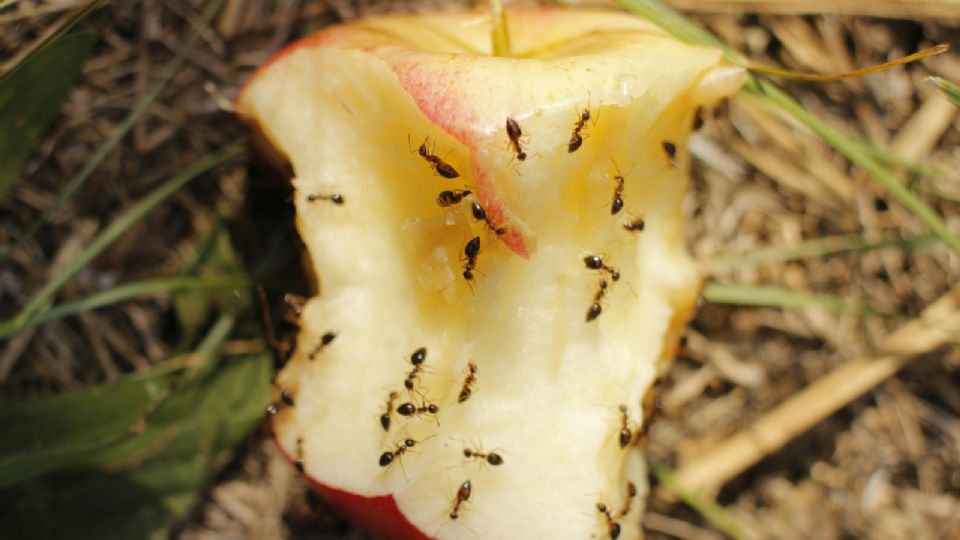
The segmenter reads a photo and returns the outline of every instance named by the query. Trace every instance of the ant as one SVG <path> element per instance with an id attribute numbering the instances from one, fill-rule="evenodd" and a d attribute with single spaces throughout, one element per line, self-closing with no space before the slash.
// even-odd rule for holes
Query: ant
<path id="1" fill-rule="evenodd" d="M 326 347 L 335 340 L 338 335 L 337 331 L 328 331 L 322 336 L 319 344 L 309 353 L 308 358 L 310 360 L 314 360 L 316 356 Z"/>
<path id="2" fill-rule="evenodd" d="M 398 397 L 398 392 L 390 392 L 386 405 L 385 412 L 380 417 L 380 423 L 385 431 L 389 431 L 391 423 L 391 414 L 394 402 Z"/>
<path id="3" fill-rule="evenodd" d="M 467 365 L 468 372 L 458 397 L 458 403 L 464 403 L 472 394 L 472 387 L 476 380 L 476 374 L 478 370 L 477 366 L 470 360 Z"/>
<path id="4" fill-rule="evenodd" d="M 620 280 L 620 273 L 614 268 L 605 264 L 603 261 L 601 256 L 595 255 L 587 255 L 583 260 L 585 265 L 588 269 L 606 271 L 610 276 L 610 278 L 615 282 Z"/>
<path id="5" fill-rule="evenodd" d="M 471 211 L 475 220 L 480 221 L 484 221 L 488 228 L 489 228 L 498 236 L 505 234 L 506 230 L 505 228 L 496 226 L 488 216 L 482 206 L 476 202 L 471 203 Z"/>
<path id="6" fill-rule="evenodd" d="M 434 404 L 425 402 L 418 406 L 411 402 L 406 402 L 397 407 L 396 412 L 403 416 L 409 416 L 427 414 L 431 414 L 436 415 L 439 411 L 439 407 Z"/>
<path id="7" fill-rule="evenodd" d="M 497 466 L 503 464 L 503 459 L 499 454 L 492 452 L 487 453 L 469 448 L 464 448 L 463 453 L 466 458 L 475 458 L 482 459 L 491 465 Z"/>
<path id="8" fill-rule="evenodd" d="M 614 519 L 609 509 L 604 503 L 601 502 L 596 505 L 597 510 L 602 514 L 603 514 L 607 523 L 608 531 L 611 539 L 616 539 L 620 536 L 621 529 L 620 525 L 614 521 Z"/>
<path id="9" fill-rule="evenodd" d="M 469 499 L 472 493 L 472 485 L 470 480 L 466 480 L 459 486 L 453 508 L 449 515 L 450 519 L 455 520 L 459 518 L 459 511 L 462 504 Z"/>
<path id="10" fill-rule="evenodd" d="M 693 121 L 692 127 L 694 131 L 699 130 L 704 124 L 704 112 L 702 106 L 698 106 L 696 109 Z"/>
<path id="11" fill-rule="evenodd" d="M 408 390 L 412 391 L 414 387 L 414 382 L 422 369 L 422 365 L 424 362 L 426 357 L 427 351 L 425 347 L 420 347 L 410 356 L 410 361 L 413 365 L 413 369 L 408 374 L 404 382 L 404 387 Z"/>
<path id="12" fill-rule="evenodd" d="M 303 437 L 299 437 L 296 442 L 297 444 L 297 457 L 294 462 L 294 466 L 300 476 L 303 476 L 305 473 L 305 463 L 303 455 Z"/>
<path id="13" fill-rule="evenodd" d="M 519 139 L 522 135 L 522 131 L 519 125 L 514 119 L 507 117 L 506 120 L 506 129 L 510 144 L 515 152 L 519 161 L 524 161 L 528 155 L 522 150 Z"/>
<path id="14" fill-rule="evenodd" d="M 593 302 L 589 308 L 586 317 L 586 322 L 594 321 L 602 312 L 602 307 L 600 303 L 607 291 L 608 285 L 607 281 L 601 279 L 598 289 L 593 298 Z"/>
<path id="15" fill-rule="evenodd" d="M 478 256 L 480 248 L 480 236 L 473 238 L 465 245 L 464 252 L 466 259 L 466 263 L 464 267 L 463 276 L 465 280 L 469 281 L 473 280 L 474 276 L 473 272 L 476 266 Z"/>
<path id="16" fill-rule="evenodd" d="M 430 164 L 436 174 L 447 179 L 451 179 L 459 177 L 459 173 L 453 167 L 438 156 L 434 154 L 428 149 L 429 137 L 427 137 L 423 143 L 419 146 L 418 151 L 419 155 Z M 409 136 L 408 143 L 409 145 Z"/>
<path id="17" fill-rule="evenodd" d="M 402 443 L 398 445 L 396 450 L 384 452 L 379 459 L 379 465 L 382 467 L 386 467 L 392 463 L 395 459 L 399 459 L 405 452 L 416 445 L 416 441 L 410 438 L 406 438 Z"/>
<path id="18" fill-rule="evenodd" d="M 471 194 L 471 190 L 446 190 L 439 193 L 436 200 L 439 207 L 449 207 L 458 204 L 467 196 Z"/>
<path id="19" fill-rule="evenodd" d="M 266 409 L 266 413 L 270 416 L 274 416 L 279 413 L 282 407 L 291 407 L 295 406 L 295 401 L 292 395 L 288 390 L 277 387 L 281 391 L 280 396 L 280 401 L 269 404 Z"/>
<path id="20" fill-rule="evenodd" d="M 638 218 L 632 221 L 629 221 L 623 224 L 624 229 L 629 232 L 642 232 L 645 228 L 645 222 L 643 218 Z"/>
<path id="21" fill-rule="evenodd" d="M 573 153 L 581 147 L 583 140 L 581 133 L 585 126 L 586 122 L 592 118 L 588 107 L 580 113 L 568 143 L 568 153 Z"/>
<path id="22" fill-rule="evenodd" d="M 619 433 L 619 444 L 622 449 L 627 447 L 633 439 L 633 433 L 628 424 L 628 410 L 626 405 L 621 404 L 619 407 L 621 418 L 620 422 L 621 426 Z"/>
<path id="23" fill-rule="evenodd" d="M 613 199 L 611 205 L 611 215 L 615 215 L 623 209 L 624 203 L 622 197 L 625 181 L 622 174 L 618 174 L 614 176 L 614 178 L 617 184 L 613 193 Z"/>
<path id="24" fill-rule="evenodd" d="M 652 426 L 662 415 L 664 411 L 664 406 L 660 394 L 660 387 L 662 383 L 662 379 L 658 378 L 650 389 L 646 393 L 642 401 L 642 407 L 644 412 L 642 420 L 642 426 L 638 438 L 641 440 L 645 438 Z"/>
<path id="25" fill-rule="evenodd" d="M 670 165 L 673 167 L 677 167 L 676 155 L 677 151 L 676 145 L 672 142 L 668 141 L 663 141 L 661 145 L 669 160 Z"/>
<path id="26" fill-rule="evenodd" d="M 345 200 L 339 193 L 334 193 L 329 195 L 315 194 L 309 194 L 307 197 L 307 201 L 312 203 L 318 200 L 327 200 L 337 205 L 341 205 L 344 204 Z"/>
<path id="27" fill-rule="evenodd" d="M 623 506 L 617 514 L 618 518 L 622 518 L 628 514 L 630 510 L 633 498 L 637 495 L 637 490 L 636 485 L 632 482 L 627 482 L 627 497 L 624 502 Z"/>

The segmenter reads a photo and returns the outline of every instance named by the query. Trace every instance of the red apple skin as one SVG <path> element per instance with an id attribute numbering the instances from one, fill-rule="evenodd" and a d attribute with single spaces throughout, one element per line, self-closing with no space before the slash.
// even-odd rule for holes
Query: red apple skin
<path id="1" fill-rule="evenodd" d="M 408 521 L 398 508 L 392 496 L 365 497 L 333 488 L 306 477 L 307 484 L 341 515 L 381 540 L 432 540 Z M 294 458 L 285 452 L 281 444 L 275 438 L 274 442 L 283 456 L 293 464 Z"/>

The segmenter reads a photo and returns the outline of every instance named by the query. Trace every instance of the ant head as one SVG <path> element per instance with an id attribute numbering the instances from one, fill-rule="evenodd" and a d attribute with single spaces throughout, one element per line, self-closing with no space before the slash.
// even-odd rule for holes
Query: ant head
<path id="1" fill-rule="evenodd" d="M 584 264 L 588 269 L 597 270 L 601 269 L 603 266 L 603 261 L 601 257 L 597 255 L 588 255 L 583 258 Z"/>

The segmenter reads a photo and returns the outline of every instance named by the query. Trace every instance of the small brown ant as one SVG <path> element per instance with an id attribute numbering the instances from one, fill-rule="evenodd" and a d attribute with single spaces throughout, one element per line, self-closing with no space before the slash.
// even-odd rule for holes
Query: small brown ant
<path id="1" fill-rule="evenodd" d="M 573 153 L 581 147 L 583 140 L 581 133 L 585 126 L 586 122 L 590 120 L 591 116 L 589 108 L 585 108 L 580 114 L 574 128 L 568 143 L 568 153 Z"/>
<path id="2" fill-rule="evenodd" d="M 338 193 L 334 193 L 329 195 L 317 194 L 309 194 L 307 197 L 307 201 L 312 203 L 318 200 L 327 200 L 337 205 L 342 205 L 345 201 L 343 197 Z"/>
<path id="3" fill-rule="evenodd" d="M 280 396 L 280 401 L 269 404 L 266 409 L 266 413 L 270 416 L 274 416 L 279 413 L 282 407 L 291 407 L 295 406 L 295 401 L 292 395 L 288 390 L 277 387 L 281 391 Z"/>
<path id="4" fill-rule="evenodd" d="M 669 141 L 662 141 L 662 147 L 668 158 L 669 162 L 672 167 L 677 167 L 676 155 L 677 149 L 675 144 Z"/>
<path id="5" fill-rule="evenodd" d="M 405 452 L 416 445 L 416 443 L 413 439 L 407 438 L 402 443 L 397 446 L 396 450 L 384 452 L 379 459 L 379 465 L 382 467 L 386 467 L 392 463 L 395 459 L 399 459 Z"/>
<path id="6" fill-rule="evenodd" d="M 603 261 L 601 256 L 595 255 L 587 255 L 583 260 L 586 267 L 592 270 L 598 270 L 607 272 L 613 281 L 619 281 L 620 277 L 620 273 L 614 268 L 605 264 Z"/>
<path id="7" fill-rule="evenodd" d="M 471 211 L 475 220 L 480 221 L 484 221 L 488 228 L 494 232 L 498 236 L 505 234 L 506 230 L 504 227 L 496 226 L 488 216 L 482 206 L 476 202 L 471 203 Z"/>
<path id="8" fill-rule="evenodd" d="M 624 203 L 622 197 L 625 181 L 622 174 L 618 174 L 614 176 L 614 178 L 617 184 L 613 193 L 613 199 L 611 205 L 611 215 L 615 215 L 623 209 Z"/>
<path id="9" fill-rule="evenodd" d="M 517 156 L 518 161 L 524 161 L 528 155 L 521 149 L 521 144 L 519 140 L 522 135 L 522 131 L 519 125 L 514 119 L 507 117 L 506 120 L 506 129 L 510 143 Z"/>
<path id="10" fill-rule="evenodd" d="M 436 174 L 447 179 L 451 179 L 459 177 L 459 173 L 451 165 L 447 163 L 441 158 L 433 153 L 428 149 L 429 137 L 427 137 L 418 149 L 419 155 L 430 164 Z"/>
<path id="11" fill-rule="evenodd" d="M 596 505 L 597 510 L 602 514 L 603 514 L 607 523 L 608 531 L 611 539 L 616 539 L 620 536 L 621 529 L 620 525 L 614 521 L 614 519 L 609 509 L 605 504 L 601 502 Z"/>
<path id="12" fill-rule="evenodd" d="M 602 312 L 602 307 L 600 302 L 606 293 L 607 292 L 608 284 L 606 280 L 600 280 L 598 289 L 593 298 L 593 302 L 589 308 L 586 317 L 586 322 L 594 321 Z"/>
<path id="13" fill-rule="evenodd" d="M 296 442 L 297 446 L 297 457 L 294 462 L 294 466 L 300 476 L 303 476 L 305 473 L 305 463 L 303 455 L 303 437 L 299 437 Z"/>
<path id="14" fill-rule="evenodd" d="M 472 394 L 472 387 L 476 380 L 476 376 L 478 369 L 476 365 L 470 360 L 467 365 L 468 369 L 468 373 L 465 379 L 458 397 L 458 403 L 464 403 Z"/>
<path id="15" fill-rule="evenodd" d="M 449 515 L 450 519 L 455 520 L 459 518 L 459 511 L 462 504 L 469 499 L 472 493 L 472 485 L 469 479 L 462 483 L 458 489 L 453 507 Z"/>
<path id="16" fill-rule="evenodd" d="M 422 365 L 424 362 L 426 357 L 427 351 L 425 347 L 420 347 L 410 356 L 410 361 L 413 365 L 413 369 L 408 374 L 404 382 L 404 387 L 408 390 L 412 391 L 414 388 L 414 382 L 422 369 Z"/>
<path id="17" fill-rule="evenodd" d="M 637 496 L 637 490 L 636 485 L 632 482 L 627 482 L 627 496 L 625 500 L 623 505 L 617 515 L 619 519 L 623 517 L 629 513 L 631 506 L 633 498 Z"/>
<path id="18" fill-rule="evenodd" d="M 627 447 L 633 441 L 633 433 L 628 424 L 628 410 L 626 405 L 621 404 L 619 407 L 621 418 L 620 422 L 621 426 L 619 433 L 619 444 L 622 449 Z"/>
<path id="19" fill-rule="evenodd" d="M 436 415 L 439 411 L 439 407 L 434 404 L 425 402 L 418 406 L 411 402 L 406 402 L 397 407 L 396 412 L 403 416 L 409 416 L 427 414 L 431 414 Z"/>
<path id="20" fill-rule="evenodd" d="M 398 392 L 390 392 L 388 399 L 386 403 L 385 412 L 380 417 L 380 423 L 382 427 L 385 431 L 389 431 L 391 423 L 391 416 L 393 405 L 398 396 Z"/>
<path id="21" fill-rule="evenodd" d="M 458 204 L 467 196 L 471 194 L 471 190 L 446 190 L 439 193 L 436 200 L 439 207 L 449 207 Z"/>
<path id="22" fill-rule="evenodd" d="M 698 106 L 696 109 L 693 121 L 693 125 L 692 127 L 694 131 L 699 130 L 704 124 L 704 112 L 702 106 Z"/>
<path id="23" fill-rule="evenodd" d="M 645 439 L 653 424 L 662 416 L 664 407 L 660 394 L 660 387 L 662 383 L 662 379 L 658 378 L 653 385 L 644 396 L 641 404 L 644 412 L 642 420 L 642 425 L 637 439 L 641 440 Z"/>
<path id="24" fill-rule="evenodd" d="M 634 220 L 624 223 L 623 226 L 624 229 L 629 232 L 642 232 L 645 228 L 645 222 L 643 218 L 638 218 Z"/>
<path id="25" fill-rule="evenodd" d="M 316 356 L 326 347 L 335 340 L 338 335 L 337 331 L 328 331 L 322 336 L 319 344 L 309 353 L 308 358 L 310 360 L 314 360 Z"/>
<path id="26" fill-rule="evenodd" d="M 482 459 L 491 465 L 497 466 L 503 464 L 503 459 L 498 453 L 492 452 L 487 453 L 469 448 L 464 448 L 463 453 L 466 458 L 473 458 Z"/>
<path id="27" fill-rule="evenodd" d="M 466 263 L 464 267 L 463 276 L 465 280 L 470 281 L 474 278 L 473 272 L 476 266 L 480 247 L 480 236 L 473 238 L 465 245 L 464 252 L 466 259 Z"/>

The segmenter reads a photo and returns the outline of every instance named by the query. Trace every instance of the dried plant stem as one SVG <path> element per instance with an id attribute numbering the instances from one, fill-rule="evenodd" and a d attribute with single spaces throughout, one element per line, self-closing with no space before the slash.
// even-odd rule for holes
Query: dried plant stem
<path id="1" fill-rule="evenodd" d="M 863 252 L 886 248 L 915 249 L 929 248 L 941 244 L 940 239 L 932 235 L 927 235 L 912 237 L 893 237 L 871 240 L 860 234 L 817 238 L 795 244 L 766 247 L 746 252 L 718 255 L 709 259 L 706 268 L 711 272 L 722 272 L 813 257 L 821 257 L 829 255 L 850 252 Z"/>
<path id="2" fill-rule="evenodd" d="M 858 359 L 848 363 L 821 378 L 762 417 L 743 430 L 716 445 L 712 445 L 709 451 L 683 463 L 676 473 L 676 483 L 686 489 L 711 497 L 725 483 L 841 408 L 893 375 L 913 358 L 937 348 L 960 337 L 960 286 L 956 286 L 930 306 L 917 318 L 905 324 L 887 338 L 881 346 L 882 356 Z"/>
<path id="3" fill-rule="evenodd" d="M 821 14 L 840 14 L 878 17 L 907 18 L 960 17 L 960 0 L 921 0 L 917 1 L 891 0 L 666 0 L 673 7 L 687 11 L 736 13 L 751 12 L 790 15 Z"/>
<path id="4" fill-rule="evenodd" d="M 507 21 L 501 0 L 491 0 L 490 7 L 492 27 L 491 29 L 492 49 L 494 56 L 506 57 L 511 56 L 511 48 Z"/>

